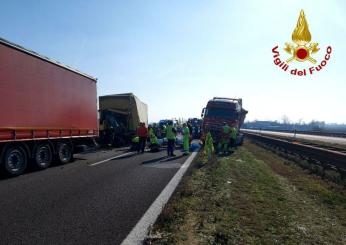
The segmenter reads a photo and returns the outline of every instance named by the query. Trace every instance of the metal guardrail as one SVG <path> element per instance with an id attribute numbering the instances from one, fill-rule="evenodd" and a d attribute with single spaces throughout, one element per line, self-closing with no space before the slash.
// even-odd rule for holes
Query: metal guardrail
<path id="1" fill-rule="evenodd" d="M 250 130 L 268 131 L 277 132 L 290 133 L 295 134 L 293 133 L 299 134 L 314 135 L 323 136 L 338 137 L 342 138 L 346 138 L 346 133 L 338 132 L 319 131 L 311 131 L 293 130 L 281 130 L 271 129 L 253 128 L 243 128 L 241 129 Z"/>
<path id="2" fill-rule="evenodd" d="M 318 161 L 341 170 L 346 171 L 346 153 L 335 151 L 313 146 L 301 144 L 296 142 L 291 142 L 284 140 L 256 134 L 244 132 L 245 136 L 249 138 L 257 140 L 268 144 L 277 146 L 288 151 L 293 152 L 311 159 L 317 160 Z"/>

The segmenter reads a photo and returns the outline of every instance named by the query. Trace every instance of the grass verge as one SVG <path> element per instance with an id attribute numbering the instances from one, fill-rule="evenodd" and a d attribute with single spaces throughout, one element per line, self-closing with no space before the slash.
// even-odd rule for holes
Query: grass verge
<path id="1" fill-rule="evenodd" d="M 346 194 L 343 188 L 332 183 L 328 183 L 313 175 L 309 175 L 306 171 L 273 153 L 250 142 L 245 142 L 244 146 L 239 148 L 230 156 L 216 158 L 205 164 L 205 158 L 200 156 L 190 174 L 184 179 L 156 222 L 149 235 L 146 244 L 346 244 Z"/>

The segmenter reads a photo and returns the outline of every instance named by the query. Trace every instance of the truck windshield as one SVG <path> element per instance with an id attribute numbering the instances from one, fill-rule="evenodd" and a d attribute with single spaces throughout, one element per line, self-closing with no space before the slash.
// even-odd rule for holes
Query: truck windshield
<path id="1" fill-rule="evenodd" d="M 206 111 L 206 117 L 220 117 L 230 119 L 236 119 L 236 114 L 234 110 L 225 108 L 208 108 Z"/>

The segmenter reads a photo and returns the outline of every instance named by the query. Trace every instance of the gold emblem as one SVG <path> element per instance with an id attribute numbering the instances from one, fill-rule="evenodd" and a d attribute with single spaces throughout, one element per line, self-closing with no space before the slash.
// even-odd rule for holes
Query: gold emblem
<path id="1" fill-rule="evenodd" d="M 316 60 L 311 57 L 311 54 L 315 53 L 319 51 L 318 44 L 319 43 L 310 43 L 311 39 L 311 34 L 308 28 L 308 24 L 303 10 L 301 10 L 300 13 L 297 23 L 296 27 L 293 32 L 292 35 L 292 41 L 295 43 L 286 43 L 285 42 L 286 46 L 284 49 L 287 53 L 292 54 L 292 57 L 287 60 L 286 62 L 288 63 L 295 59 L 296 60 L 302 62 L 306 60 L 308 60 L 314 64 L 316 63 Z"/>

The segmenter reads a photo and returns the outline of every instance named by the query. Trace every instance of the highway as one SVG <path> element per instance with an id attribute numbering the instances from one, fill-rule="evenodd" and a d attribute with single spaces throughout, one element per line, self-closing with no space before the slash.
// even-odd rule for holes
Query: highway
<path id="1" fill-rule="evenodd" d="M 335 137 L 323 136 L 313 135 L 301 134 L 297 133 L 297 134 L 292 133 L 280 132 L 271 131 L 257 130 L 242 129 L 243 132 L 253 133 L 262 134 L 260 135 L 275 136 L 284 137 L 294 139 L 292 138 L 299 139 L 300 139 L 312 141 L 317 141 L 327 143 L 343 145 L 346 145 L 346 138 Z"/>
<path id="2" fill-rule="evenodd" d="M 105 150 L 77 155 L 74 162 L 66 165 L 57 165 L 43 171 L 33 171 L 18 177 L 0 180 L 0 194 L 1 198 L 0 219 L 0 230 L 1 244 L 117 244 L 121 243 L 179 169 L 186 159 L 181 152 L 176 150 L 177 157 L 167 158 L 164 150 L 158 153 L 147 152 L 138 155 L 122 150 Z M 115 156 L 119 157 L 112 160 L 106 160 Z"/>

